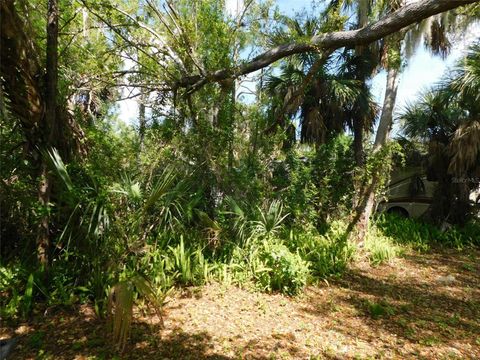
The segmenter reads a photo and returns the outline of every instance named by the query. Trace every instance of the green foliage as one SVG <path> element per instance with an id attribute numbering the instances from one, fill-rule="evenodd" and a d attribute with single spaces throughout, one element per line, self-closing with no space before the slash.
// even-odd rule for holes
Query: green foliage
<path id="1" fill-rule="evenodd" d="M 281 230 L 283 222 L 288 215 L 289 214 L 283 214 L 283 206 L 281 202 L 275 200 L 270 203 L 265 211 L 259 208 L 258 211 L 259 215 L 259 219 L 251 221 L 251 236 L 257 238 L 261 238 L 268 239 L 273 237 Z"/>
<path id="2" fill-rule="evenodd" d="M 43 345 L 44 340 L 45 336 L 45 332 L 43 331 L 36 331 L 30 335 L 28 339 L 28 345 L 35 349 L 41 349 L 41 348 Z"/>
<path id="3" fill-rule="evenodd" d="M 0 292 L 2 295 L 0 302 L 1 307 L 0 308 L 2 318 L 10 318 L 21 312 L 28 313 L 30 309 L 31 301 L 31 294 L 30 299 L 26 299 L 25 296 L 28 287 L 27 282 L 33 284 L 30 280 L 31 275 L 28 275 L 28 272 L 18 264 L 13 264 L 8 267 L 4 266 L 0 267 Z"/>
<path id="4" fill-rule="evenodd" d="M 338 135 L 315 150 L 303 147 L 294 148 L 287 153 L 285 161 L 278 164 L 275 170 L 273 184 L 281 193 L 281 198 L 286 205 L 286 209 L 291 215 L 288 220 L 302 227 L 317 226 L 325 222 L 345 216 L 350 212 L 352 205 L 354 163 L 352 149 L 352 138 L 345 135 Z"/>
<path id="5" fill-rule="evenodd" d="M 293 253 L 283 244 L 277 240 L 264 241 L 259 251 L 258 257 L 264 267 L 254 275 L 256 280 L 262 289 L 270 291 L 280 291 L 287 294 L 292 295 L 298 294 L 306 284 L 310 273 L 308 263 L 304 261 L 298 253 Z"/>
<path id="6" fill-rule="evenodd" d="M 384 317 L 390 316 L 395 314 L 395 311 L 393 307 L 385 301 L 375 302 L 367 301 L 366 304 L 367 309 L 370 316 L 374 319 L 378 319 Z"/>
<path id="7" fill-rule="evenodd" d="M 324 233 L 320 234 L 314 230 L 307 232 L 292 230 L 290 233 L 290 242 L 291 246 L 297 248 L 302 257 L 309 262 L 313 274 L 319 277 L 325 277 L 335 274 L 339 274 L 345 270 L 355 254 L 355 247 L 347 241 L 346 227 L 344 223 L 336 221 L 332 223 Z"/>
<path id="8" fill-rule="evenodd" d="M 324 221 L 331 221 L 347 215 L 352 207 L 353 187 L 354 159 L 352 148 L 352 138 L 345 135 L 340 135 L 318 148 L 315 162 L 315 175 L 319 184 L 319 205 L 320 218 Z"/>
<path id="9" fill-rule="evenodd" d="M 313 151 L 302 151 L 302 149 L 293 149 L 287 153 L 285 161 L 277 165 L 274 182 L 274 185 L 281 190 L 282 199 L 286 205 L 288 212 L 292 215 L 290 220 L 299 224 L 316 224 L 318 217 L 318 207 L 319 203 L 318 196 L 321 191 L 316 183 L 315 171 L 315 167 L 312 163 Z"/>
<path id="10" fill-rule="evenodd" d="M 383 192 L 389 181 L 394 165 L 399 164 L 402 168 L 405 164 L 405 158 L 404 151 L 400 144 L 395 141 L 391 141 L 380 148 L 380 151 L 369 151 L 366 164 L 356 176 L 358 181 L 366 186 L 366 184 L 371 184 L 374 180 L 376 183 L 375 189 L 377 196 Z"/>
<path id="11" fill-rule="evenodd" d="M 462 227 L 458 226 L 452 226 L 444 231 L 433 225 L 425 222 L 414 219 L 399 217 L 394 215 L 386 214 L 380 217 L 376 223 L 376 225 L 380 231 L 398 244 L 410 247 L 416 250 L 424 251 L 429 249 L 433 245 L 438 245 L 459 248 L 470 246 L 479 246 L 479 235 L 480 226 L 477 221 L 471 221 Z"/>
<path id="12" fill-rule="evenodd" d="M 401 254 L 404 247 L 425 250 L 433 244 L 461 247 L 479 244 L 479 222 L 442 231 L 433 226 L 412 220 L 382 217 L 369 230 L 363 250 L 348 242 L 344 219 L 351 215 L 355 185 L 379 184 L 380 192 L 387 181 L 395 158 L 404 158 L 395 142 L 376 152 L 369 151 L 364 169 L 354 168 L 353 139 L 346 131 L 360 124 L 365 134 L 378 114 L 365 80 L 376 66 L 350 49 L 323 60 L 317 52 L 295 55 L 260 73 L 256 97 L 242 102 L 244 86 L 232 80 L 177 88 L 179 78 L 189 75 L 201 77 L 222 68 L 231 71 L 251 48 L 302 40 L 325 32 L 344 29 L 350 22 L 339 2 L 333 2 L 320 17 L 287 18 L 272 10 L 270 2 L 252 2 L 238 18 L 225 13 L 225 3 L 214 0 L 168 2 L 159 10 L 153 2 L 129 2 L 117 0 L 70 2 L 61 0 L 58 106 L 60 124 L 57 135 L 65 146 L 54 149 L 31 136 L 30 131 L 1 100 L 0 185 L 2 256 L 0 271 L 1 318 L 27 317 L 38 302 L 54 307 L 91 301 L 98 315 L 110 315 L 114 341 L 124 349 L 132 323 L 132 307 L 144 297 L 158 312 L 173 285 L 196 286 L 215 281 L 297 295 L 309 281 L 343 273 L 355 256 L 367 256 L 373 265 L 386 262 Z M 438 127 L 462 149 L 462 129 L 469 135 L 476 129 L 473 116 L 478 113 L 478 49 L 474 49 L 447 89 L 459 93 L 436 95 L 406 116 L 409 134 L 429 138 Z M 16 4 L 29 39 L 41 52 L 32 61 L 44 68 L 46 18 L 35 0 Z M 145 124 L 123 123 L 116 100 L 127 95 L 126 89 L 135 88 L 130 95 L 146 106 Z M 43 272 L 34 262 L 38 219 L 48 217 L 50 240 L 48 272 Z M 37 192 L 41 160 L 49 159 L 52 184 L 49 204 L 39 207 Z M 386 53 L 391 66 L 400 64 L 399 49 L 389 45 Z M 383 306 L 372 305 L 370 311 L 375 318 L 384 314 Z M 85 152 L 75 151 L 69 137 L 77 137 Z M 476 147 L 469 147 L 468 165 L 477 159 Z M 451 111 L 442 108 L 453 95 L 455 106 Z M 459 129 L 456 119 L 464 120 L 472 126 Z M 66 131 L 67 124 L 76 130 L 74 135 Z M 29 69 L 18 69 L 19 74 L 28 73 Z"/>
<path id="13" fill-rule="evenodd" d="M 173 269 L 178 272 L 179 276 L 179 281 L 184 284 L 188 285 L 194 283 L 194 272 L 192 268 L 192 261 L 193 253 L 188 250 L 189 249 L 185 250 L 184 242 L 182 237 L 177 247 L 173 248 L 171 247 L 169 248 L 174 258 Z"/>
<path id="14" fill-rule="evenodd" d="M 386 236 L 379 230 L 375 227 L 372 227 L 366 236 L 364 246 L 368 257 L 370 261 L 373 265 L 376 265 L 388 262 L 402 254 L 402 248 L 395 244 L 395 242 L 393 239 Z"/>

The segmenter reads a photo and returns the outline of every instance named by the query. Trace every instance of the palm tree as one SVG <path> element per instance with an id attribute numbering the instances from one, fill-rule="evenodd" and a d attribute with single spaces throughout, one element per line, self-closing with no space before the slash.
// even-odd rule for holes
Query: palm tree
<path id="1" fill-rule="evenodd" d="M 450 145 L 450 150 L 453 156 L 449 169 L 450 173 L 457 175 L 471 171 L 478 166 L 478 162 L 480 153 L 480 43 L 476 43 L 471 48 L 464 61 L 459 65 L 455 74 L 448 87 L 449 92 L 454 98 L 456 97 L 460 107 L 466 109 L 465 120 L 456 130 Z M 478 175 L 480 169 L 477 169 L 476 174 Z"/>
<path id="2" fill-rule="evenodd" d="M 422 39 L 433 54 L 445 57 L 448 53 L 450 46 L 447 33 L 469 26 L 470 21 L 460 21 L 454 12 L 448 12 L 427 19 L 418 24 L 394 34 L 383 40 L 381 44 L 376 44 L 374 48 L 380 51 L 380 60 L 382 65 L 387 71 L 387 76 L 385 97 L 373 148 L 373 156 L 381 151 L 388 140 L 390 131 L 393 121 L 393 117 L 402 62 L 411 55 Z M 358 230 L 358 237 L 361 241 L 368 225 L 369 218 L 373 210 L 375 202 L 375 194 L 378 183 L 379 174 L 374 175 L 367 181 L 363 181 L 359 190 L 360 194 L 354 221 Z M 345 0 L 343 4 L 349 6 L 356 5 L 359 28 L 365 23 L 369 16 L 381 16 L 396 10 L 405 4 L 404 0 L 387 1 L 381 0 L 359 0 L 355 2 Z"/>
<path id="3" fill-rule="evenodd" d="M 480 44 L 473 45 L 464 60 L 459 63 L 451 76 L 434 88 L 423 94 L 421 100 L 417 103 L 407 106 L 400 118 L 404 123 L 403 127 L 405 134 L 411 138 L 418 139 L 428 144 L 429 150 L 429 159 L 426 173 L 434 180 L 438 181 L 439 185 L 432 211 L 432 216 L 435 220 L 442 221 L 447 220 L 460 223 L 466 220 L 469 208 L 468 203 L 468 198 L 471 191 L 480 185 L 476 182 L 480 174 L 480 107 L 479 102 L 480 80 Z"/>
<path id="4" fill-rule="evenodd" d="M 274 126 L 280 125 L 284 130 L 292 129 L 294 119 L 298 118 L 300 125 L 300 141 L 305 143 L 322 144 L 329 138 L 349 128 L 355 133 L 357 127 L 357 120 L 361 120 L 361 132 L 372 127 L 377 108 L 367 87 L 359 80 L 357 75 L 364 64 L 360 58 L 353 55 L 350 50 L 336 56 L 322 57 L 315 53 L 301 54 L 291 57 L 281 64 L 279 74 L 272 74 L 266 77 L 264 84 L 264 90 L 272 96 L 271 111 Z M 313 36 L 322 30 L 318 19 L 308 18 L 303 21 L 284 17 L 282 22 L 286 28 L 278 31 L 272 36 L 272 44 L 283 43 L 288 39 Z M 362 146 L 356 146 L 357 152 L 361 155 Z M 362 143 L 361 136 L 357 143 Z M 296 132 L 290 132 L 293 137 Z"/>

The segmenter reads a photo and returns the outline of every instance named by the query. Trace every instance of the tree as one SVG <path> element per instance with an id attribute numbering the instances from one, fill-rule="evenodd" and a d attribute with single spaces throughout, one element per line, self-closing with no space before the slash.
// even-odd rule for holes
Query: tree
<path id="1" fill-rule="evenodd" d="M 45 151 L 51 147 L 56 147 L 55 141 L 62 135 L 58 133 L 57 104 L 58 78 L 58 26 L 59 12 L 57 0 L 48 0 L 47 27 L 46 63 L 45 84 L 45 118 L 43 132 L 43 140 L 44 138 L 43 150 Z M 49 259 L 50 242 L 49 219 L 49 207 L 52 182 L 51 178 L 48 172 L 48 165 L 46 157 L 42 156 L 40 167 L 40 181 L 38 190 L 39 202 L 44 210 L 44 214 L 40 220 L 38 237 L 37 238 L 37 255 L 40 263 L 44 268 L 48 267 Z"/>
<path id="2" fill-rule="evenodd" d="M 24 23 L 17 14 L 14 1 L 2 1 L 1 33 L 2 47 L 1 71 L 8 100 L 10 111 L 18 117 L 22 123 L 29 146 L 27 150 L 32 159 L 36 161 L 39 173 L 38 197 L 43 213 L 40 220 L 37 238 L 37 254 L 38 260 L 42 266 L 47 267 L 50 242 L 48 211 L 51 187 L 46 161 L 40 152 L 53 145 L 52 141 L 56 140 L 57 116 L 56 118 L 57 105 L 56 101 L 57 83 L 58 20 L 58 3 L 54 0 L 50 0 L 48 8 L 47 35 L 47 53 L 46 86 L 44 91 L 39 78 L 42 71 L 36 56 L 37 50 L 28 39 L 29 35 L 24 27 Z"/>
<path id="3" fill-rule="evenodd" d="M 54 230 L 50 226 L 52 211 L 52 179 L 49 173 L 49 160 L 46 153 L 55 147 L 66 161 L 79 157 L 85 156 L 86 150 L 85 134 L 79 122 L 86 114 L 99 115 L 101 111 L 93 100 L 93 91 L 86 91 L 88 84 L 84 77 L 84 69 L 91 65 L 92 54 L 91 49 L 77 57 L 81 53 L 82 41 L 88 42 L 86 24 L 78 21 L 78 9 L 67 8 L 63 1 L 53 0 L 48 2 L 47 14 L 37 11 L 34 3 L 20 2 L 8 0 L 0 2 L 0 33 L 0 72 L 5 100 L 2 115 L 11 114 L 9 121 L 14 123 L 22 129 L 24 160 L 29 162 L 30 176 L 37 180 L 36 190 L 38 202 L 36 213 L 38 218 L 34 224 L 37 242 L 37 258 L 45 268 L 49 263 L 48 254 Z M 65 64 L 61 77 L 59 73 L 59 63 Z M 65 8 L 63 19 L 60 15 L 60 7 Z M 100 65 L 104 67 L 110 65 L 107 60 Z M 40 40 L 46 37 L 46 44 Z M 74 66 L 76 72 L 70 71 Z M 103 80 L 98 75 L 97 80 Z M 29 14 L 28 20 L 25 13 Z"/>
<path id="4" fill-rule="evenodd" d="M 317 52 L 297 54 L 283 60 L 280 66 L 281 73 L 277 76 L 272 74 L 266 77 L 265 87 L 273 99 L 276 94 L 280 95 L 279 104 L 272 104 L 273 108 L 274 125 L 279 124 L 285 125 L 285 117 L 291 120 L 297 116 L 299 109 L 300 125 L 300 141 L 320 145 L 346 128 L 355 129 L 358 119 L 361 127 L 370 128 L 376 112 L 376 106 L 366 85 L 359 80 L 357 74 L 362 72 L 364 63 L 357 57 L 353 55 L 351 50 L 347 49 L 343 53 L 326 53 L 322 54 Z M 339 28 L 344 26 L 342 18 L 339 22 L 338 17 L 331 19 L 325 17 L 322 22 L 314 18 L 308 18 L 303 21 L 283 17 L 282 23 L 286 24 L 286 29 L 281 28 L 273 33 L 271 44 L 276 45 L 297 39 L 308 38 L 333 27 Z M 355 142 L 361 142 L 361 138 L 355 137 Z M 355 146 L 356 151 L 360 147 Z"/>
<path id="5" fill-rule="evenodd" d="M 458 17 L 450 11 L 426 19 L 416 25 L 404 29 L 384 39 L 382 62 L 387 71 L 385 98 L 373 147 L 372 156 L 377 156 L 387 143 L 389 138 L 389 133 L 393 123 L 393 116 L 399 79 L 401 72 L 402 63 L 406 61 L 418 44 L 420 40 L 424 38 L 426 47 L 435 55 L 445 57 L 449 50 L 448 31 L 458 31 L 459 27 L 466 28 L 470 21 L 464 21 L 459 25 Z M 369 181 L 363 181 L 360 191 L 360 199 L 354 220 L 357 230 L 355 234 L 359 240 L 363 239 L 368 223 L 375 204 L 375 195 L 378 189 L 379 174 L 385 170 L 381 168 L 374 172 Z M 402 5 L 402 1 L 394 2 L 377 1 L 376 4 L 377 12 L 384 13 L 390 13 Z M 368 8 L 364 4 L 361 8 Z"/>
<path id="6" fill-rule="evenodd" d="M 447 221 L 455 223 L 463 223 L 468 219 L 469 209 L 469 196 L 471 191 L 479 187 L 475 180 L 480 172 L 480 132 L 478 96 L 480 88 L 480 46 L 476 43 L 471 48 L 464 61 L 460 61 L 452 75 L 434 88 L 423 94 L 420 101 L 409 105 L 400 117 L 404 124 L 404 131 L 409 137 L 423 141 L 428 144 L 429 153 L 427 171 L 429 178 L 439 183 L 432 210 L 432 218 L 438 222 Z"/>
<path id="7" fill-rule="evenodd" d="M 328 51 L 347 46 L 351 47 L 370 43 L 400 30 L 405 27 L 436 14 L 479 1 L 477 0 L 422 0 L 405 6 L 377 21 L 357 30 L 330 32 L 316 35 L 311 38 L 298 42 L 289 43 L 274 47 L 250 60 L 231 69 L 222 69 L 209 73 L 183 77 L 173 84 L 173 88 L 181 88 L 198 87 L 210 82 L 215 82 L 242 76 L 265 67 L 283 58 L 296 54 L 321 50 Z"/>
<path id="8" fill-rule="evenodd" d="M 436 14 L 474 2 L 430 1 L 421 1 L 402 6 L 400 2 L 390 3 L 381 2 L 378 7 L 380 15 L 387 14 L 372 24 L 364 26 L 368 12 L 368 1 L 359 2 L 358 23 L 362 28 L 355 30 L 335 32 L 316 35 L 305 41 L 293 42 L 275 47 L 258 56 L 252 60 L 233 69 L 218 70 L 205 76 L 200 75 L 184 77 L 177 82 L 174 87 L 188 87 L 196 88 L 208 82 L 221 80 L 226 78 L 240 76 L 264 67 L 282 58 L 296 54 L 314 51 L 320 49 L 325 53 L 341 47 L 353 47 L 370 43 L 399 31 L 401 35 L 392 35 L 390 39 L 390 52 L 399 56 L 401 51 L 400 43 L 406 32 L 401 30 L 415 22 Z M 386 96 L 380 121 L 379 131 L 375 140 L 374 153 L 382 149 L 387 140 L 392 121 L 398 81 L 400 62 L 390 60 L 390 64 L 387 63 L 388 71 Z M 354 227 L 359 229 L 358 238 L 362 240 L 367 227 L 370 215 L 373 210 L 377 185 L 377 180 L 375 175 L 370 181 L 362 181 L 359 190 L 359 200 L 356 207 L 356 214 L 352 223 Z M 361 145 L 363 141 L 363 123 L 356 118 L 354 130 L 356 142 L 357 163 L 362 165 L 362 157 L 358 155 L 363 152 Z"/>

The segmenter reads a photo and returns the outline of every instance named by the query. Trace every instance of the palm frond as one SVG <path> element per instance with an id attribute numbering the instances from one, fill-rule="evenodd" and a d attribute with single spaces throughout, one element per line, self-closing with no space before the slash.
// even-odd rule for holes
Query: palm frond
<path id="1" fill-rule="evenodd" d="M 131 329 L 133 314 L 134 291 L 133 286 L 130 282 L 123 281 L 118 283 L 111 288 L 109 296 L 108 307 L 109 320 L 112 333 L 112 340 L 118 347 L 120 351 L 124 351 Z"/>
<path id="2" fill-rule="evenodd" d="M 53 165 L 57 173 L 63 182 L 63 184 L 67 187 L 68 191 L 73 191 L 74 187 L 73 183 L 69 175 L 66 167 L 57 149 L 53 148 L 52 148 L 47 151 L 47 153 L 48 157 Z"/>
<path id="3" fill-rule="evenodd" d="M 465 175 L 473 168 L 480 164 L 480 121 L 475 120 L 461 124 L 455 132 L 449 145 L 449 151 L 452 157 L 449 167 L 449 173 L 459 176 Z"/>
<path id="4" fill-rule="evenodd" d="M 145 211 L 149 210 L 152 207 L 158 202 L 160 198 L 167 195 L 169 190 L 171 190 L 175 180 L 176 176 L 172 168 L 167 168 L 157 179 L 153 185 L 149 195 L 148 196 L 145 201 L 144 208 Z"/>
<path id="5" fill-rule="evenodd" d="M 283 206 L 281 202 L 277 200 L 275 200 L 270 203 L 265 211 L 259 208 L 259 219 L 252 221 L 251 225 L 252 229 L 252 234 L 256 237 L 268 237 L 273 236 L 279 232 L 285 219 L 289 214 L 283 214 Z"/>

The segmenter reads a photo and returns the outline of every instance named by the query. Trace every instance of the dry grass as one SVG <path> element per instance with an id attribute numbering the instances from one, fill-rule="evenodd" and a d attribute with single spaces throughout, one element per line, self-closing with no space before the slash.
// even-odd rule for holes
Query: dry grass
<path id="1" fill-rule="evenodd" d="M 276 294 L 270 295 L 214 284 L 201 288 L 188 288 L 174 293 L 165 309 L 165 326 L 161 329 L 157 316 L 144 316 L 137 308 L 130 342 L 122 357 L 126 359 L 370 359 L 480 359 L 480 250 L 463 252 L 441 251 L 421 255 L 410 254 L 390 264 L 373 268 L 366 264 L 357 264 L 342 278 L 308 288 L 301 297 L 292 298 Z M 39 314 L 30 324 L 20 324 L 14 329 L 2 328 L 3 336 L 23 332 L 20 344 L 13 359 L 106 359 L 114 358 L 112 349 L 105 340 L 105 323 L 95 318 L 90 307 L 83 306 L 73 313 L 61 311 Z"/>

